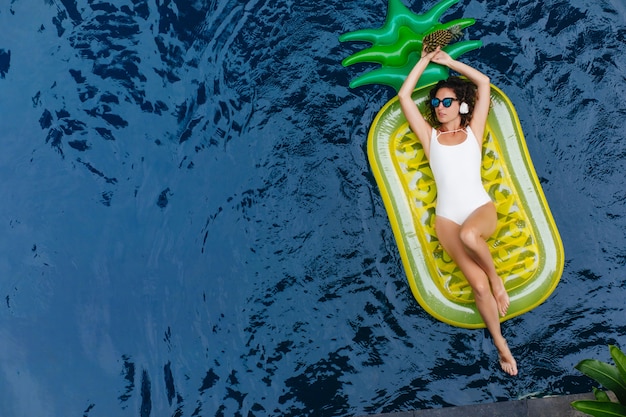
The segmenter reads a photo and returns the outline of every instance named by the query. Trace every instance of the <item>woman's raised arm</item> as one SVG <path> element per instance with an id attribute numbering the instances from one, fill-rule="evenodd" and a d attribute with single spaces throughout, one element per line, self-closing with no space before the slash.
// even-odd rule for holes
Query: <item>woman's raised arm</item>
<path id="1" fill-rule="evenodd" d="M 407 120 L 412 131 L 416 134 L 422 145 L 428 159 L 429 157 L 430 138 L 432 131 L 432 127 L 424 118 L 412 98 L 412 93 L 419 79 L 434 56 L 439 52 L 439 47 L 436 50 L 430 53 L 423 51 L 420 59 L 413 68 L 405 80 L 398 93 L 400 104 L 403 112 Z"/>

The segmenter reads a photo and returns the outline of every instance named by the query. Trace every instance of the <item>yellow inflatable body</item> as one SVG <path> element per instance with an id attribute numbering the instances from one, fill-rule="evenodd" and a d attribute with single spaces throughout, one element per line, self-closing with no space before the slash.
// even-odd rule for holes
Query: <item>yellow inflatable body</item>
<path id="1" fill-rule="evenodd" d="M 417 138 L 410 130 L 400 108 L 398 100 L 394 97 L 378 114 L 370 130 L 368 141 L 368 156 L 387 210 L 412 292 L 422 307 L 435 318 L 455 326 L 480 329 L 484 324 L 476 308 L 470 286 L 459 269 L 443 250 L 436 237 L 434 226 L 436 188 L 428 162 Z M 504 320 L 526 313 L 546 300 L 556 287 L 563 271 L 564 257 L 562 243 L 530 158 L 518 117 L 510 101 L 501 90 L 492 85 L 492 106 L 487 123 L 483 152 L 483 183 L 496 205 L 498 214 L 498 229 L 489 242 L 498 272 L 503 279 L 512 303 Z M 423 112 L 430 86 L 425 86 L 414 91 L 414 100 Z"/>

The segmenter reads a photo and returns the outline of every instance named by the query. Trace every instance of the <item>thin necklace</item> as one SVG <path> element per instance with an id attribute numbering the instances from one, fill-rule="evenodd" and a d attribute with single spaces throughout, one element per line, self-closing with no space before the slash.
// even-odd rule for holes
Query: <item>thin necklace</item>
<path id="1" fill-rule="evenodd" d="M 444 134 L 453 133 L 459 132 L 465 130 L 465 128 L 459 128 L 459 129 L 448 131 L 441 131 L 440 129 L 440 134 Z"/>

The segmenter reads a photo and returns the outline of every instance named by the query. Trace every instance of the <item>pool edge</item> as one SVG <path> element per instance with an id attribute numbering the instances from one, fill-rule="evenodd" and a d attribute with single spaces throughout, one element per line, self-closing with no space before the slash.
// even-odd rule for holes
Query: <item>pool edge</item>
<path id="1" fill-rule="evenodd" d="M 501 402 L 432 409 L 365 415 L 361 415 L 357 417 L 465 417 L 470 416 L 493 417 L 499 416 L 514 417 L 589 417 L 588 415 L 574 409 L 571 405 L 572 401 L 584 399 L 594 399 L 593 393 L 587 393 L 585 394 L 575 394 L 537 398 L 530 398 L 519 400 L 505 401 Z"/>

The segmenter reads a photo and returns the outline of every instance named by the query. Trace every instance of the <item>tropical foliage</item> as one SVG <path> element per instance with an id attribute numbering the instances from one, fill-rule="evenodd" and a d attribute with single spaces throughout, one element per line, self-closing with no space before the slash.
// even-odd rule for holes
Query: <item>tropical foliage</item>
<path id="1" fill-rule="evenodd" d="M 617 347 L 613 345 L 609 345 L 609 350 L 615 364 L 615 366 L 608 363 L 592 359 L 587 359 L 583 360 L 574 367 L 579 371 L 593 379 L 606 389 L 610 391 L 615 395 L 617 402 L 611 400 L 608 392 L 594 387 L 595 400 L 581 400 L 572 402 L 572 406 L 576 409 L 590 415 L 597 417 L 626 417 L 626 355 Z"/>

